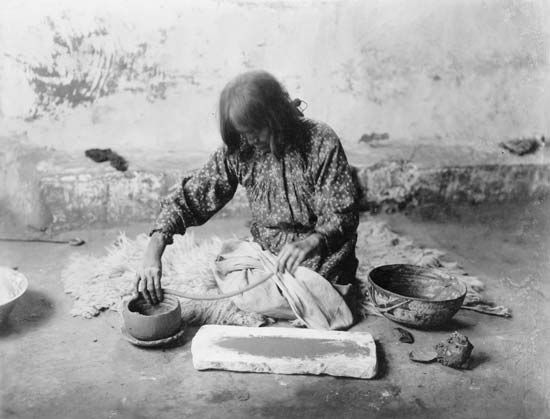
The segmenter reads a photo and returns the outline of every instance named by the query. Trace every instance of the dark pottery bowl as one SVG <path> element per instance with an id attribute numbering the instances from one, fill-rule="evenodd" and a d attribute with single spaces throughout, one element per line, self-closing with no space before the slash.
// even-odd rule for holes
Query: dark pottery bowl
<path id="1" fill-rule="evenodd" d="M 456 278 L 438 269 L 402 264 L 380 266 L 374 269 L 369 273 L 368 282 L 368 289 L 371 300 L 380 313 L 389 319 L 406 325 L 421 328 L 431 328 L 443 325 L 451 319 L 461 307 L 467 292 L 466 286 Z"/>
<path id="2" fill-rule="evenodd" d="M 181 310 L 180 304 L 178 298 L 172 295 L 164 294 L 164 300 L 156 305 L 149 304 L 143 297 L 133 298 L 127 301 L 123 302 L 122 315 L 125 327 L 128 333 L 137 339 L 145 341 L 151 341 L 163 339 L 173 336 L 180 330 L 182 325 Z"/>

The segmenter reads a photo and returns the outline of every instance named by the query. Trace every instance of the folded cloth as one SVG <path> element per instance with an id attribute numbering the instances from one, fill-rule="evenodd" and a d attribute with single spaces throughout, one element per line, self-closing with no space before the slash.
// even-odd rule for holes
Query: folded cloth
<path id="1" fill-rule="evenodd" d="M 234 240 L 224 242 L 221 251 L 214 264 L 213 269 L 218 286 L 222 292 L 226 293 L 241 289 L 258 281 L 268 273 L 273 273 L 273 279 L 266 282 L 241 295 L 233 297 L 233 301 L 241 310 L 258 313 L 276 318 L 289 320 L 298 319 L 310 328 L 330 330 L 345 329 L 353 325 L 353 315 L 340 294 L 327 280 L 313 270 L 303 267 L 298 267 L 293 275 L 287 271 L 282 274 L 276 272 L 276 256 L 270 252 L 262 250 L 259 244 L 250 241 Z"/>

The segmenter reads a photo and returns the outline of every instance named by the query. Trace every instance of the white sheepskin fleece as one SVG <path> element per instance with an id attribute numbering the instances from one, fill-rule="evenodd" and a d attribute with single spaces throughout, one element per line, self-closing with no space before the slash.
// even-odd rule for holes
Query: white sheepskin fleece
<path id="1" fill-rule="evenodd" d="M 107 255 L 99 257 L 91 255 L 73 254 L 62 273 L 63 289 L 75 299 L 71 315 L 90 318 L 107 309 L 118 311 L 121 301 L 132 294 L 137 271 L 141 265 L 143 255 L 149 239 L 145 234 L 138 235 L 134 241 L 121 232 L 115 243 L 107 248 Z M 197 243 L 192 233 L 184 236 L 175 236 L 173 245 L 167 247 L 162 258 L 163 274 L 162 283 L 164 287 L 184 292 L 203 295 L 216 295 L 220 293 L 211 270 L 211 266 L 221 247 L 222 241 L 216 237 Z M 242 311 L 229 299 L 210 301 L 200 301 L 181 299 L 182 315 L 189 324 L 231 324 L 255 326 L 264 324 L 270 320 L 261 315 Z"/>
<path id="2" fill-rule="evenodd" d="M 121 233 L 116 242 L 107 248 L 107 255 L 101 256 L 73 254 L 62 273 L 63 289 L 75 299 L 71 314 L 90 318 L 107 309 L 118 310 L 121 299 L 132 294 L 132 287 L 149 238 L 143 234 L 131 240 Z M 467 285 L 468 291 L 465 304 L 475 306 L 484 303 L 481 292 L 484 286 L 478 278 L 467 274 L 456 262 L 443 261 L 444 251 L 418 247 L 409 239 L 395 233 L 382 221 L 368 219 L 361 222 L 358 231 L 357 255 L 360 261 L 358 275 L 363 296 L 361 303 L 361 314 L 378 314 L 368 297 L 366 291 L 368 272 L 380 265 L 405 263 L 438 268 L 457 277 Z M 175 236 L 173 245 L 167 247 L 163 256 L 163 287 L 194 294 L 215 295 L 220 293 L 212 272 L 211 267 L 222 245 L 222 240 L 216 237 L 198 243 L 191 233 L 184 236 Z M 272 321 L 261 315 L 242 311 L 229 299 L 213 301 L 198 301 L 181 299 L 183 317 L 191 324 L 228 324 L 256 326 Z"/>

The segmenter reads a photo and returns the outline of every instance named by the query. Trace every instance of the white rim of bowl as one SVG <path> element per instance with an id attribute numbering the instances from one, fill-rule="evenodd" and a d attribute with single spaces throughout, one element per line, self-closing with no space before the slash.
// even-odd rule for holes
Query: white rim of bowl
<path id="1" fill-rule="evenodd" d="M 15 296 L 1 305 L 4 305 L 13 302 L 24 294 L 28 288 L 28 279 L 22 273 L 10 268 L 0 266 L 0 276 L 5 272 L 6 276 L 10 276 L 17 279 L 21 281 L 22 287 L 21 291 Z"/>

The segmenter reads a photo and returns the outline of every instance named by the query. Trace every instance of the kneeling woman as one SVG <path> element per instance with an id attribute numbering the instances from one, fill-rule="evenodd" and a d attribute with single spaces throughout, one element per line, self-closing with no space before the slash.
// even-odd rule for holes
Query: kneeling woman
<path id="1" fill-rule="evenodd" d="M 219 103 L 220 131 L 224 144 L 213 153 L 202 169 L 185 178 L 176 192 L 163 201 L 161 213 L 151 233 L 151 239 L 145 254 L 142 268 L 137 277 L 137 289 L 153 304 L 162 300 L 161 277 L 161 258 L 166 245 L 171 243 L 173 234 L 184 234 L 187 227 L 202 225 L 232 198 L 239 184 L 245 188 L 252 215 L 251 232 L 253 240 L 264 250 L 277 256 L 275 263 L 277 272 L 295 273 L 298 266 L 309 268 L 324 277 L 344 298 L 349 306 L 355 294 L 357 261 L 355 254 L 358 220 L 356 191 L 345 154 L 339 139 L 328 125 L 305 118 L 282 85 L 269 72 L 253 71 L 240 75 L 228 83 L 222 91 Z"/>

